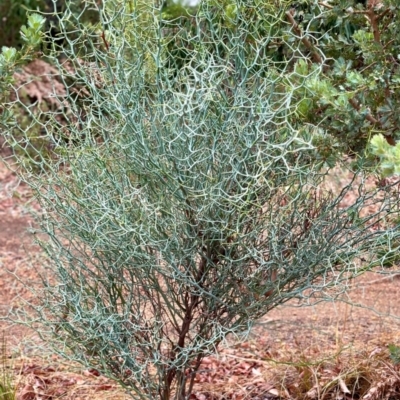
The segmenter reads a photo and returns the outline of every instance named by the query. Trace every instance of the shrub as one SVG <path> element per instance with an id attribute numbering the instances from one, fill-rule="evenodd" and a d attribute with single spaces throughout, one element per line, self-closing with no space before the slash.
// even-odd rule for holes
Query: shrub
<path id="1" fill-rule="evenodd" d="M 205 0 L 197 7 L 179 15 L 168 13 L 159 3 L 108 0 L 100 11 L 101 29 L 84 25 L 69 12 L 66 17 L 80 35 L 78 41 L 67 36 L 62 58 L 53 58 L 68 93 L 57 110 L 42 111 L 46 118 L 41 128 L 55 149 L 52 159 L 29 147 L 29 129 L 8 129 L 7 140 L 16 150 L 16 158 L 26 149 L 36 167 L 35 174 L 22 158 L 22 178 L 35 192 L 44 212 L 38 218 L 44 238 L 38 241 L 47 254 L 48 274 L 44 275 L 39 307 L 32 304 L 41 323 L 40 332 L 59 353 L 94 368 L 120 382 L 133 395 L 145 399 L 188 399 L 193 389 L 194 379 L 203 358 L 215 350 L 228 334 L 248 330 L 253 321 L 289 299 L 323 298 L 334 285 L 336 295 L 344 290 L 345 282 L 372 266 L 380 249 L 398 242 L 399 232 L 393 224 L 398 200 L 389 187 L 367 189 L 361 172 L 337 194 L 325 189 L 329 170 L 314 144 L 319 127 L 296 118 L 299 105 L 297 95 L 301 89 L 308 90 L 306 80 L 296 81 L 300 69 L 313 60 L 295 47 L 288 63 L 270 56 L 272 42 L 294 47 L 284 12 L 274 13 L 273 5 L 255 1 L 220 2 Z M 322 65 L 314 65 L 307 73 L 308 79 L 319 79 L 325 71 Z M 365 211 L 374 202 L 378 204 L 375 213 Z"/>
<path id="2" fill-rule="evenodd" d="M 39 9 L 43 9 L 45 4 L 43 0 L 3 0 L 0 4 L 0 14 L 1 18 L 0 31 L 0 49 L 2 46 L 13 47 L 22 47 L 23 42 L 19 33 L 22 26 L 27 24 L 27 11 L 33 11 Z"/>
<path id="3" fill-rule="evenodd" d="M 302 61 L 298 66 L 299 75 L 290 84 L 299 83 L 296 95 L 299 102 L 295 120 L 318 125 L 322 134 L 314 143 L 320 150 L 320 156 L 328 159 L 335 155 L 339 149 L 348 153 L 359 155 L 364 153 L 371 138 L 377 134 L 382 135 L 390 146 L 394 146 L 400 138 L 398 110 L 400 100 L 398 86 L 400 74 L 398 51 L 400 43 L 399 27 L 400 9 L 398 2 L 391 0 L 372 1 L 334 0 L 329 2 L 307 1 L 298 3 L 296 8 L 286 12 L 287 19 L 297 37 L 295 43 L 300 47 L 299 51 L 311 54 L 312 63 Z M 316 65 L 323 65 L 323 73 L 310 78 L 310 73 Z"/>

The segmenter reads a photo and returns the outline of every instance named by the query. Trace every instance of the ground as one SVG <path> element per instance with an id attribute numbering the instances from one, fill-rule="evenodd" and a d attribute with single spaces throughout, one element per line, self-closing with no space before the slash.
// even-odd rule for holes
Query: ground
<path id="1" fill-rule="evenodd" d="M 198 377 L 192 398 L 201 400 L 212 399 L 363 399 L 367 400 L 388 399 L 400 399 L 400 370 L 389 354 L 389 345 L 400 345 L 400 280 L 396 275 L 386 276 L 369 273 L 355 280 L 344 302 L 324 302 L 312 306 L 299 308 L 293 303 L 277 308 L 256 324 L 247 338 L 229 338 L 217 355 L 205 359 Z M 3 350 L 4 366 L 15 380 L 19 400 L 59 399 L 126 399 L 131 398 L 114 383 L 101 376 L 95 371 L 64 362 L 53 354 L 32 330 L 6 321 L 0 322 L 7 348 Z M 18 178 L 1 163 L 0 168 L 0 308 L 1 316 L 6 316 L 11 309 L 21 307 L 25 299 L 33 299 L 34 295 L 18 278 L 33 284 L 38 281 L 37 273 L 40 269 L 40 250 L 33 244 L 28 230 L 32 223 L 28 210 L 37 207 L 28 188 L 22 184 L 18 185 Z"/>

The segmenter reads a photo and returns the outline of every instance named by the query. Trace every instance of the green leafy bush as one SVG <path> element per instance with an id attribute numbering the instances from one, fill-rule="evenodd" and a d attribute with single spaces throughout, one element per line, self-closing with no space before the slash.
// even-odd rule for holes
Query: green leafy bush
<path id="1" fill-rule="evenodd" d="M 400 74 L 398 49 L 400 45 L 400 34 L 399 30 L 400 8 L 397 1 L 387 0 L 368 2 L 334 0 L 329 2 L 307 1 L 296 10 L 288 11 L 286 15 L 294 33 L 298 36 L 296 42 L 301 46 L 299 51 L 311 54 L 313 64 L 301 62 L 301 71 L 294 82 L 305 82 L 297 92 L 299 108 L 294 120 L 301 123 L 318 124 L 320 130 L 326 135 L 325 152 L 327 156 L 337 154 L 338 148 L 348 153 L 362 154 L 370 139 L 377 134 L 381 134 L 392 147 L 399 139 L 399 115 L 397 111 L 400 101 L 398 86 Z M 317 65 L 322 66 L 323 73 L 310 79 L 312 72 Z"/>
<path id="2" fill-rule="evenodd" d="M 1 18 L 0 29 L 0 49 L 2 46 L 11 47 L 16 47 L 20 48 L 23 44 L 23 41 L 20 35 L 20 30 L 22 26 L 27 24 L 27 12 L 42 9 L 46 6 L 44 0 L 2 0 L 0 3 L 0 14 Z"/>
<path id="3" fill-rule="evenodd" d="M 370 142 L 371 151 L 375 156 L 379 157 L 381 161 L 379 165 L 381 172 L 383 177 L 387 177 L 393 175 L 400 175 L 400 143 L 398 143 L 394 146 L 390 145 L 382 134 L 378 134 L 373 137 Z"/>
<path id="4" fill-rule="evenodd" d="M 8 96 L 11 86 L 14 81 L 13 74 L 17 68 L 31 60 L 35 55 L 36 51 L 42 40 L 43 36 L 43 30 L 45 19 L 41 16 L 34 13 L 29 16 L 26 27 L 24 24 L 21 28 L 21 36 L 24 44 L 19 51 L 12 47 L 3 46 L 0 55 L 0 123 L 4 123 L 9 125 L 15 125 L 16 121 L 10 107 L 6 103 L 10 100 Z"/>

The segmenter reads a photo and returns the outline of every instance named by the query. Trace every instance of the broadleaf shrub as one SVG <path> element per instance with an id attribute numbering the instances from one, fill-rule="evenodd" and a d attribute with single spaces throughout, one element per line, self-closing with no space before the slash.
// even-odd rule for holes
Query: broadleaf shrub
<path id="1" fill-rule="evenodd" d="M 390 0 L 373 0 L 365 2 L 349 0 L 336 0 L 325 2 L 311 0 L 297 3 L 295 7 L 286 12 L 286 18 L 296 36 L 296 43 L 299 47 L 298 51 L 310 54 L 312 62 L 306 65 L 296 81 L 306 81 L 305 85 L 300 85 L 296 95 L 300 99 L 305 98 L 309 101 L 301 103 L 301 119 L 298 115 L 295 120 L 305 123 L 317 124 L 328 136 L 321 154 L 330 155 L 337 153 L 337 148 L 328 144 L 335 143 L 341 150 L 351 154 L 362 154 L 372 136 L 378 133 L 383 134 L 390 145 L 394 145 L 399 139 L 399 119 L 396 110 L 399 103 L 398 78 L 400 72 L 398 56 L 400 8 L 398 2 Z M 308 76 L 314 65 L 323 65 L 323 73 L 310 80 Z"/>
<path id="2" fill-rule="evenodd" d="M 214 352 L 228 334 L 248 330 L 253 321 L 290 299 L 318 299 L 342 294 L 348 280 L 380 262 L 379 251 L 400 242 L 396 224 L 398 199 L 391 186 L 373 188 L 360 171 L 335 194 L 326 187 L 332 172 L 315 144 L 316 136 L 330 135 L 316 123 L 304 122 L 310 87 L 322 95 L 336 89 L 323 78 L 324 67 L 298 45 L 283 8 L 257 1 L 221 2 L 206 0 L 184 13 L 168 10 L 157 2 L 105 0 L 99 12 L 100 27 L 88 27 L 67 11 L 58 25 L 67 29 L 72 24 L 80 35 L 78 39 L 67 36 L 61 56 L 52 58 L 67 92 L 57 109 L 43 110 L 35 120 L 54 149 L 54 158 L 29 148 L 29 129 L 13 126 L 5 134 L 22 166 L 18 173 L 36 194 L 44 212 L 38 218 L 41 234 L 38 241 L 47 255 L 48 274 L 44 275 L 39 306 L 32 304 L 40 332 L 61 355 L 92 367 L 120 382 L 136 398 L 189 399 L 202 358 Z M 285 47 L 283 57 L 271 56 L 276 45 Z M 35 166 L 34 171 L 21 155 L 24 151 Z M 331 162 L 335 165 L 340 155 L 339 150 Z M 359 82 L 357 73 L 350 79 Z"/>
<path id="3" fill-rule="evenodd" d="M 23 41 L 19 33 L 22 26 L 27 24 L 27 19 L 28 17 L 27 12 L 33 12 L 45 8 L 45 0 L 3 0 L 0 4 L 0 14 L 1 18 L 0 31 L 0 49 L 2 46 L 11 47 L 22 47 Z"/>

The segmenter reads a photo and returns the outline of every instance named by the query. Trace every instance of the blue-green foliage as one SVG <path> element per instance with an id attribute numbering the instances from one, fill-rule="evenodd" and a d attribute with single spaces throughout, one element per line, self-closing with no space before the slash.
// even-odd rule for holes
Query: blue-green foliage
<path id="1" fill-rule="evenodd" d="M 202 358 L 213 351 L 228 334 L 248 329 L 253 321 L 289 299 L 327 298 L 330 287 L 335 286 L 334 296 L 342 292 L 348 279 L 384 262 L 379 250 L 397 251 L 400 235 L 397 225 L 399 198 L 389 190 L 366 188 L 362 172 L 335 193 L 327 189 L 330 170 L 344 152 L 352 150 L 356 143 L 338 135 L 340 125 L 347 135 L 351 125 L 368 134 L 377 127 L 360 104 L 362 99 L 369 105 L 374 99 L 367 86 L 371 70 L 365 65 L 354 66 L 353 56 L 366 42 L 365 58 L 371 49 L 370 39 L 359 33 L 365 23 L 348 14 L 356 28 L 340 21 L 347 18 L 333 0 L 331 8 L 312 1 L 303 6 L 315 13 L 315 20 L 307 14 L 297 23 L 287 2 L 203 0 L 196 9 L 172 15 L 157 1 L 103 0 L 97 24 L 87 26 L 69 8 L 60 21 L 67 42 L 52 58 L 65 89 L 58 109 L 42 110 L 38 119 L 33 108 L 25 108 L 54 150 L 54 157 L 47 158 L 38 150 L 33 161 L 37 168 L 34 174 L 21 155 L 29 157 L 29 127 L 6 125 L 6 138 L 14 147 L 22 179 L 33 189 L 44 211 L 37 219 L 48 271 L 54 279 L 45 279 L 39 306 L 33 304 L 43 334 L 60 354 L 90 366 L 117 380 L 140 399 L 188 399 Z M 34 43 L 41 22 L 34 15 L 23 34 Z M 14 65 L 20 53 L 4 49 L 3 64 Z M 332 39 L 338 40 L 342 58 L 333 59 Z M 375 214 L 365 214 L 366 205 L 378 203 Z M 68 36 L 72 26 L 75 37 Z"/>

